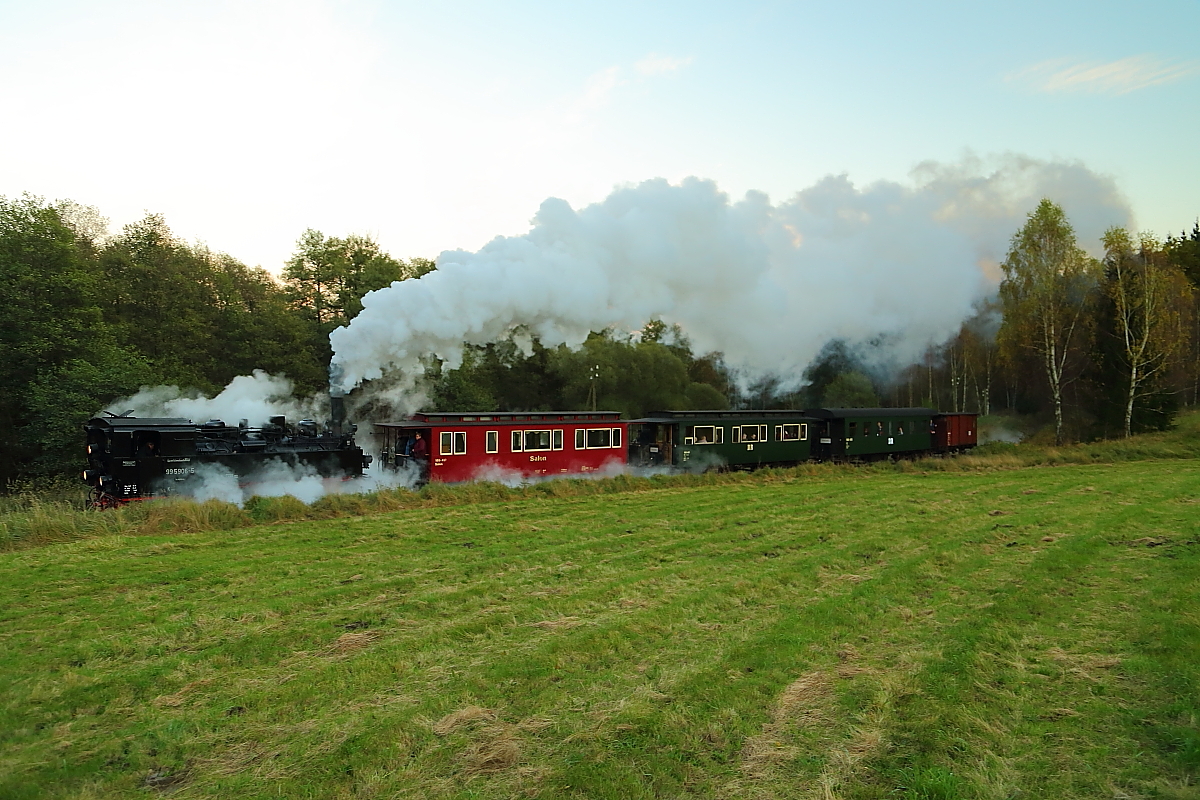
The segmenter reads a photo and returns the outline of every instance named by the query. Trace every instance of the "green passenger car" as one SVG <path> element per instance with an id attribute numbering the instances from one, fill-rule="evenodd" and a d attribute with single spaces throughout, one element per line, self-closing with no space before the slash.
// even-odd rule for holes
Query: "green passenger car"
<path id="1" fill-rule="evenodd" d="M 813 455 L 818 461 L 869 461 L 930 452 L 932 445 L 932 421 L 938 412 L 925 408 L 844 408 L 840 409 L 807 409 L 805 414 L 818 420 L 814 430 Z"/>
<path id="2" fill-rule="evenodd" d="M 660 411 L 630 422 L 629 464 L 636 467 L 671 466 L 698 470 L 715 469 L 747 470 L 765 466 L 793 465 L 810 459 L 812 433 L 819 420 L 795 410 L 761 410 L 757 411 Z"/>

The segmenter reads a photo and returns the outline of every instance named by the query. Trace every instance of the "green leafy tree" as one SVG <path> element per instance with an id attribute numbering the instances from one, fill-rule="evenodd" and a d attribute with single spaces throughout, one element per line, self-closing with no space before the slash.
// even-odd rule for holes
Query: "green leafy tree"
<path id="1" fill-rule="evenodd" d="M 662 342 L 668 331 L 666 324 L 658 319 L 651 319 L 643 328 L 640 333 L 640 341 L 647 343 L 655 343 Z"/>
<path id="2" fill-rule="evenodd" d="M 1182 270 L 1194 287 L 1200 290 L 1200 219 L 1194 225 L 1190 234 L 1181 233 L 1179 237 L 1168 237 L 1164 247 L 1167 260 Z"/>
<path id="3" fill-rule="evenodd" d="M 294 303 L 309 314 L 316 325 L 326 333 L 334 327 L 346 324 L 362 310 L 361 298 L 368 292 L 388 286 L 394 282 L 419 277 L 436 268 L 431 260 L 419 258 L 406 262 L 392 258 L 373 239 L 363 236 L 327 237 L 319 231 L 308 229 L 298 241 L 296 251 L 285 267 L 284 278 L 292 292 Z"/>
<path id="4" fill-rule="evenodd" d="M 830 408 L 873 408 L 879 406 L 879 399 L 875 392 L 871 379 L 862 372 L 853 371 L 843 373 L 834 378 L 826 387 L 823 402 L 823 407 Z"/>
<path id="5" fill-rule="evenodd" d="M 832 339 L 825 344 L 809 366 L 805 370 L 803 375 L 806 385 L 800 399 L 802 406 L 820 406 L 828 403 L 829 388 L 840 376 L 851 373 L 865 374 L 865 369 L 859 356 L 855 354 L 849 344 L 843 339 Z"/>
<path id="6" fill-rule="evenodd" d="M 26 398 L 31 422 L 22 431 L 23 444 L 31 454 L 27 470 L 34 475 L 50 475 L 76 472 L 82 460 L 82 450 L 80 426 L 115 398 L 133 394 L 141 387 L 155 382 L 154 371 L 148 363 L 136 355 L 103 341 L 88 348 L 85 357 L 76 358 L 38 375 L 28 384 Z"/>
<path id="7" fill-rule="evenodd" d="M 105 288 L 100 296 L 104 317 L 120 345 L 140 355 L 154 368 L 159 381 L 209 391 L 219 389 L 235 376 L 257 369 L 290 376 L 305 390 L 326 384 L 325 373 L 330 355 L 327 334 L 291 307 L 291 297 L 285 287 L 263 269 L 250 269 L 230 256 L 178 241 L 160 216 L 151 215 L 106 242 L 98 257 Z"/>
<path id="8" fill-rule="evenodd" d="M 115 397 L 133 392 L 156 377 L 155 369 L 135 350 L 123 345 L 104 317 L 104 300 L 110 289 L 98 266 L 97 247 L 100 226 L 93 211 L 69 204 L 50 205 L 28 196 L 15 200 L 0 199 L 0 286 L 7 312 L 6 326 L 0 330 L 0 410 L 0 479 L 28 478 L 75 471 L 81 461 L 80 424 Z M 64 213 L 77 213 L 74 222 L 62 218 Z M 81 216 L 92 220 L 90 227 L 79 223 Z"/>
<path id="9" fill-rule="evenodd" d="M 1049 388 L 1055 423 L 1055 441 L 1062 444 L 1064 388 L 1073 378 L 1070 367 L 1073 357 L 1077 357 L 1088 334 L 1089 310 L 1095 284 L 1095 264 L 1077 244 L 1074 232 L 1061 207 L 1045 198 L 1029 216 L 1027 222 L 1014 236 L 1003 268 L 1005 277 L 999 290 L 1004 316 L 1000 331 L 1000 342 L 1011 351 L 1026 350 L 1035 354 Z"/>
<path id="10" fill-rule="evenodd" d="M 283 275 L 291 291 L 296 307 L 308 313 L 319 329 L 338 316 L 338 299 L 337 286 L 339 282 L 337 257 L 334 250 L 321 232 L 308 228 L 297 242 L 297 248 L 292 258 L 286 264 Z"/>
<path id="11" fill-rule="evenodd" d="M 1158 242 L 1146 234 L 1137 243 L 1128 231 L 1113 227 L 1102 237 L 1105 250 L 1103 288 L 1110 303 L 1117 357 L 1124 382 L 1123 413 L 1123 432 L 1126 437 L 1131 436 L 1135 404 L 1158 389 L 1187 343 L 1188 325 L 1186 318 L 1192 307 L 1192 290 L 1182 271 L 1167 261 Z"/>
<path id="12" fill-rule="evenodd" d="M 209 263 L 176 240 L 162 216 L 154 214 L 128 226 L 103 249 L 98 260 L 105 286 L 102 298 L 105 319 L 121 344 L 142 355 L 157 371 L 161 380 L 211 391 L 221 387 L 221 365 L 227 354 L 214 345 L 222 339 L 217 312 L 221 309 Z"/>
<path id="13" fill-rule="evenodd" d="M 497 401 L 491 390 L 491 379 L 483 359 L 486 351 L 481 348 L 464 348 L 463 362 L 458 368 L 443 371 L 440 364 L 435 365 L 431 374 L 426 373 L 432 384 L 431 395 L 432 407 L 437 410 L 455 412 L 496 410 Z"/>
<path id="14" fill-rule="evenodd" d="M 1166 257 L 1169 262 L 1184 272 L 1195 291 L 1192 312 L 1192 325 L 1189 333 L 1191 404 L 1200 403 L 1200 221 L 1196 221 L 1190 234 L 1181 233 L 1179 237 L 1168 237 L 1164 248 Z"/>
<path id="15" fill-rule="evenodd" d="M 97 298 L 98 274 L 70 227 L 63 223 L 56 210 L 39 199 L 27 195 L 11 200 L 0 197 L 0 301 L 5 309 L 5 324 L 0 327 L 0 480 L 7 481 L 34 473 L 38 456 L 36 432 L 42 425 L 37 404 L 30 402 L 30 382 L 48 379 L 70 362 L 109 347 Z"/>
<path id="16" fill-rule="evenodd" d="M 519 331 L 504 341 L 483 346 L 465 346 L 463 364 L 451 371 L 434 364 L 429 372 L 431 401 L 437 410 L 497 410 L 508 411 L 583 410 L 595 407 L 620 411 L 634 418 L 654 409 L 718 409 L 728 407 L 725 395 L 709 384 L 691 380 L 689 369 L 690 354 L 677 332 L 665 331 L 672 344 L 616 337 L 611 332 L 593 333 L 581 348 L 573 350 L 565 346 L 547 350 L 534 338 L 525 350 L 515 343 Z"/>
<path id="17" fill-rule="evenodd" d="M 555 370 L 561 381 L 566 409 L 587 409 L 593 392 L 597 408 L 620 411 L 630 418 L 637 418 L 650 411 L 662 409 L 725 408 L 726 404 L 723 396 L 713 388 L 690 380 L 687 365 L 672 348 L 656 341 L 632 341 L 615 338 L 610 332 L 592 334 L 580 349 L 572 351 L 564 347 L 557 349 Z"/>
<path id="18" fill-rule="evenodd" d="M 662 342 L 685 366 L 690 383 L 687 392 L 687 405 L 681 406 L 679 410 L 717 410 L 729 408 L 729 396 L 735 392 L 733 379 L 723 360 L 722 354 L 714 352 L 698 356 L 694 354 L 690 341 L 679 325 L 657 328 L 652 321 L 644 328 L 642 340 L 646 342 L 645 333 L 647 327 L 658 335 L 652 341 Z"/>
<path id="19" fill-rule="evenodd" d="M 212 343 L 227 355 L 220 363 L 221 372 L 215 377 L 222 385 L 237 375 L 246 375 L 257 369 L 290 377 L 299 391 L 306 393 L 316 391 L 328 385 L 327 369 L 331 354 L 327 336 L 315 336 L 313 326 L 291 307 L 289 292 L 271 274 L 260 268 L 251 269 L 230 256 L 205 252 L 214 292 L 213 314 L 219 331 L 220 341 Z"/>

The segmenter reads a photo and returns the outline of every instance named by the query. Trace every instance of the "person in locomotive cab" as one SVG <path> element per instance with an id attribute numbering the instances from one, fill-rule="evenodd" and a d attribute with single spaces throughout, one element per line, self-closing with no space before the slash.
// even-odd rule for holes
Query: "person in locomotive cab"
<path id="1" fill-rule="evenodd" d="M 156 444 L 152 439 L 147 439 L 142 442 L 139 455 L 143 457 L 153 457 L 158 455 Z"/>
<path id="2" fill-rule="evenodd" d="M 422 475 L 425 473 L 428 459 L 428 443 L 420 432 L 416 432 L 413 442 L 411 452 L 411 456 L 417 465 Z"/>

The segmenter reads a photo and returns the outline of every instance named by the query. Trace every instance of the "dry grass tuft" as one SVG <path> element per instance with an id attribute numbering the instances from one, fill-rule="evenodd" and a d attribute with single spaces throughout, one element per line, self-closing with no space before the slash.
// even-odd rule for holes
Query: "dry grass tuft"
<path id="1" fill-rule="evenodd" d="M 1101 678 L 1094 674 L 1095 671 L 1111 669 L 1121 664 L 1123 660 L 1121 656 L 1097 654 L 1076 654 L 1068 653 L 1058 647 L 1047 649 L 1047 654 L 1055 661 L 1062 666 L 1065 672 L 1096 683 L 1102 682 Z"/>
<path id="2" fill-rule="evenodd" d="M 837 650 L 836 654 L 840 661 L 844 662 L 857 660 L 860 656 L 859 650 L 851 644 L 848 643 L 843 645 Z"/>
<path id="3" fill-rule="evenodd" d="M 545 620 L 528 624 L 533 627 L 550 630 L 560 630 L 573 628 L 585 624 L 578 617 L 570 616 L 550 620 Z"/>
<path id="4" fill-rule="evenodd" d="M 156 698 L 151 703 L 160 708 L 173 708 L 181 706 L 190 692 L 195 689 L 207 685 L 211 683 L 211 679 L 201 679 L 187 684 L 175 693 L 170 695 L 163 695 Z"/>
<path id="5" fill-rule="evenodd" d="M 876 728 L 857 730 L 854 735 L 846 745 L 831 752 L 829 759 L 818 780 L 822 800 L 836 800 L 840 797 L 839 790 L 853 775 L 862 762 L 883 749 L 885 741 L 882 731 Z"/>
<path id="6" fill-rule="evenodd" d="M 382 631 L 370 631 L 354 632 L 342 634 L 328 649 L 330 653 L 341 655 L 347 655 L 364 649 L 382 636 Z"/>
<path id="7" fill-rule="evenodd" d="M 511 725 L 488 726 L 478 741 L 472 744 L 463 755 L 465 763 L 465 771 L 469 774 L 491 773 L 505 770 L 513 766 L 519 761 L 522 750 L 522 743 Z"/>
<path id="8" fill-rule="evenodd" d="M 522 733 L 540 731 L 553 724 L 553 720 L 545 717 L 534 717 L 513 725 L 499 719 L 495 710 L 477 706 L 468 706 L 445 716 L 430 727 L 437 736 L 447 736 L 458 731 L 467 730 L 472 741 L 461 755 L 464 773 L 469 776 L 499 772 L 514 767 L 520 760 L 523 749 Z"/>
<path id="9" fill-rule="evenodd" d="M 787 726 L 797 724 L 813 724 L 828 721 L 827 707 L 833 696 L 833 687 L 829 676 L 819 670 L 806 674 L 789 685 L 779 696 L 771 712 L 771 718 L 759 735 L 748 737 L 741 751 L 741 768 L 747 775 L 760 778 L 765 777 L 771 766 L 796 758 L 798 749 L 783 742 Z"/>
<path id="10" fill-rule="evenodd" d="M 869 674 L 876 671 L 868 667 L 864 667 L 845 664 L 837 665 L 836 673 L 839 678 L 846 679 L 852 678 L 862 674 Z"/>
<path id="11" fill-rule="evenodd" d="M 252 768 L 258 776 L 276 774 L 280 767 L 276 766 L 272 770 L 269 766 L 280 755 L 280 751 L 268 749 L 263 743 L 255 741 L 246 741 L 231 745 L 217 757 L 203 760 L 217 775 L 231 776 L 240 774 Z"/>
<path id="12" fill-rule="evenodd" d="M 778 737 L 764 733 L 746 739 L 740 754 L 740 765 L 743 772 L 750 777 L 765 778 L 772 766 L 792 760 L 800 753 L 797 747 L 786 744 Z"/>
<path id="13" fill-rule="evenodd" d="M 493 710 L 476 706 L 470 706 L 448 714 L 437 722 L 433 724 L 432 729 L 436 735 L 445 736 L 461 727 L 485 721 L 492 721 L 496 720 L 496 714 Z"/>
<path id="14" fill-rule="evenodd" d="M 779 697 L 772 714 L 772 724 L 778 726 L 793 720 L 802 720 L 821 717 L 819 706 L 832 696 L 833 688 L 829 677 L 823 672 L 814 671 L 803 676 L 789 685 Z"/>

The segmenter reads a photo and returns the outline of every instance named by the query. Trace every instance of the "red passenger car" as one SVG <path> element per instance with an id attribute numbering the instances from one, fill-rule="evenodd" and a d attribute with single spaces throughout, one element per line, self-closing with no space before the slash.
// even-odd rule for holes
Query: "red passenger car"
<path id="1" fill-rule="evenodd" d="M 575 475 L 622 467 L 627 463 L 627 423 L 621 421 L 619 412 L 515 412 L 463 413 L 421 412 L 404 421 L 374 424 L 380 463 L 386 468 L 402 468 L 414 460 L 413 449 L 418 432 L 427 444 L 428 454 L 423 469 L 428 480 L 446 482 L 544 476 Z"/>
<path id="2" fill-rule="evenodd" d="M 969 449 L 977 445 L 977 415 L 969 413 L 940 413 L 932 418 L 933 434 L 932 448 L 936 452 L 955 452 Z"/>

